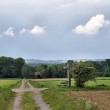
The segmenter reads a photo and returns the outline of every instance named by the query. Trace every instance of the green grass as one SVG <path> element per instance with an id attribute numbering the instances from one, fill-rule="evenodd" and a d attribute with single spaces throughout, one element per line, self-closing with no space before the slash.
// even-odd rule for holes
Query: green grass
<path id="1" fill-rule="evenodd" d="M 15 92 L 14 94 L 11 90 L 11 88 L 18 88 L 20 86 L 21 82 L 21 80 L 2 80 L 4 79 L 0 80 L 0 86 L 1 84 L 0 89 L 0 110 L 11 110 L 11 105 L 13 100 L 15 96 Z"/>
<path id="2" fill-rule="evenodd" d="M 60 80 L 49 81 L 45 80 L 47 81 L 34 81 L 30 80 L 30 82 L 34 87 L 39 88 L 49 88 L 49 89 L 42 92 L 42 94 L 44 101 L 48 104 L 50 104 L 50 106 L 52 109 L 53 110 L 97 110 L 99 109 L 95 106 L 87 102 L 88 101 L 80 100 L 72 99 L 71 97 L 66 95 L 65 92 L 69 91 L 84 90 L 110 90 L 110 78 L 97 78 L 96 81 L 89 81 L 87 82 L 85 87 L 83 88 L 81 88 L 75 87 L 74 82 L 75 82 L 72 78 L 72 87 L 68 88 L 69 87 L 59 87 L 56 85 L 60 84 Z"/>
<path id="3" fill-rule="evenodd" d="M 12 86 L 20 80 L 18 79 L 14 80 L 16 79 L 12 80 L 14 79 L 0 79 L 0 87 L 6 87 L 6 88 L 11 86 L 12 84 Z"/>
<path id="4" fill-rule="evenodd" d="M 60 84 L 61 81 L 57 80 L 51 81 L 34 81 L 30 80 L 30 82 L 34 87 L 39 88 L 54 88 L 66 91 L 67 89 L 67 91 L 76 90 L 110 90 L 110 80 L 108 78 L 105 80 L 104 80 L 100 78 L 101 79 L 97 78 L 99 79 L 96 79 L 96 81 L 89 81 L 86 83 L 84 88 L 81 88 L 75 87 L 74 83 L 76 82 L 72 79 L 71 84 L 72 82 L 72 87 L 68 88 L 69 87 L 59 87 L 56 85 Z"/>
<path id="5" fill-rule="evenodd" d="M 29 84 L 28 86 L 26 79 L 24 83 L 24 88 L 29 88 Z"/>
<path id="6" fill-rule="evenodd" d="M 61 82 L 59 81 L 33 81 L 31 80 L 29 81 L 34 87 L 39 88 L 57 88 L 57 85 Z"/>
<path id="7" fill-rule="evenodd" d="M 52 109 L 53 110 L 97 110 L 99 109 L 95 106 L 83 100 L 79 100 L 73 99 L 69 96 L 68 96 L 63 92 L 60 91 L 56 89 L 50 89 L 48 90 L 42 91 L 42 95 L 44 100 L 47 104 L 49 104 Z"/>
<path id="8" fill-rule="evenodd" d="M 22 100 L 20 105 L 21 105 L 22 110 L 38 110 L 37 106 L 36 106 L 34 98 L 34 94 L 30 92 L 27 92 L 23 94 Z"/>

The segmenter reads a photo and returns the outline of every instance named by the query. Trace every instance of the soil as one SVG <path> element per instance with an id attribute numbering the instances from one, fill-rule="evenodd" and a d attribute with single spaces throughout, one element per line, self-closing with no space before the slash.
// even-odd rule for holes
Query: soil
<path id="1" fill-rule="evenodd" d="M 40 92 L 41 91 L 46 89 L 48 88 L 34 88 L 28 81 L 27 83 L 29 86 L 29 88 L 24 88 L 24 80 L 22 80 L 22 83 L 19 89 L 12 89 L 12 91 L 17 93 L 16 97 L 14 101 L 14 104 L 12 110 L 21 110 L 20 105 L 20 101 L 22 100 L 22 96 L 23 92 L 33 92 L 35 96 L 34 99 L 35 97 L 35 101 L 37 105 L 40 109 L 41 110 L 50 110 L 49 105 L 45 103 L 44 102 L 42 99 Z"/>
<path id="2" fill-rule="evenodd" d="M 68 92 L 67 94 L 71 95 L 73 98 L 82 99 L 87 101 L 93 104 L 97 105 L 100 110 L 110 110 L 110 90 L 102 90 L 100 91 L 76 91 Z"/>

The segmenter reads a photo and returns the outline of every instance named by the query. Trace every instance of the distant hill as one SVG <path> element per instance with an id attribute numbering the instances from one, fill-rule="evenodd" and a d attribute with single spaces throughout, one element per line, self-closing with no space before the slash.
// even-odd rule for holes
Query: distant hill
<path id="1" fill-rule="evenodd" d="M 33 59 L 25 59 L 25 62 L 28 64 L 36 65 L 41 64 L 58 64 L 65 63 L 67 61 L 59 60 L 45 60 Z"/>
<path id="2" fill-rule="evenodd" d="M 32 59 L 25 59 L 25 62 L 28 64 L 30 64 L 34 66 L 34 65 L 45 64 L 59 64 L 66 63 L 68 61 L 66 60 L 46 60 Z M 106 59 L 75 59 L 77 60 L 73 60 L 76 61 L 104 61 Z"/>

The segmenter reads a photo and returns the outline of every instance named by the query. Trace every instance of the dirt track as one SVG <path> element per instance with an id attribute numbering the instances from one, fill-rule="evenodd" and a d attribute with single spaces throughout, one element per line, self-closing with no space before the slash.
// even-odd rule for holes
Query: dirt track
<path id="1" fill-rule="evenodd" d="M 104 90 L 100 91 L 76 91 L 72 92 L 74 91 L 67 93 L 70 95 L 74 98 L 83 99 L 88 101 L 96 105 L 101 109 L 99 110 L 110 110 L 110 91 L 109 90 L 105 91 Z"/>
<path id="2" fill-rule="evenodd" d="M 34 95 L 35 101 L 37 105 L 40 109 L 41 110 L 50 110 L 49 105 L 45 103 L 42 99 L 40 92 L 41 91 L 46 89 L 48 88 L 34 88 L 29 82 L 25 82 L 29 85 L 29 88 L 24 88 L 24 81 L 23 79 L 21 85 L 19 89 L 12 89 L 12 91 L 17 93 L 14 103 L 12 110 L 21 110 L 20 106 L 20 102 L 22 99 L 22 93 L 25 92 L 33 92 L 35 96 Z"/>

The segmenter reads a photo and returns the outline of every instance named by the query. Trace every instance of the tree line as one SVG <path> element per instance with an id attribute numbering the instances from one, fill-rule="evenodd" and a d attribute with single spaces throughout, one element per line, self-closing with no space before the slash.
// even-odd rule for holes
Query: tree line
<path id="1" fill-rule="evenodd" d="M 25 63 L 24 59 L 22 58 L 17 58 L 15 59 L 10 57 L 6 57 L 2 56 L 1 58 L 0 56 L 0 77 L 3 78 L 21 78 L 22 76 L 22 69 Z"/>
<path id="2" fill-rule="evenodd" d="M 51 65 L 47 64 L 42 64 L 34 66 L 27 64 L 26 64 L 24 59 L 22 58 L 17 58 L 15 59 L 10 57 L 6 57 L 2 56 L 1 58 L 0 56 L 0 78 L 37 78 L 38 76 L 35 75 L 35 72 L 39 72 L 41 73 L 39 77 L 39 78 L 66 78 L 67 76 L 67 69 L 65 69 L 66 63 L 60 64 L 55 64 Z M 85 64 L 91 64 L 91 67 L 94 67 L 95 71 L 96 69 L 97 75 L 98 76 L 102 77 L 102 76 L 106 77 L 110 77 L 110 59 L 106 59 L 105 61 L 86 61 Z M 72 68 L 75 68 L 76 61 L 75 63 L 73 60 L 73 64 Z M 81 62 L 76 62 L 79 63 Z"/>

